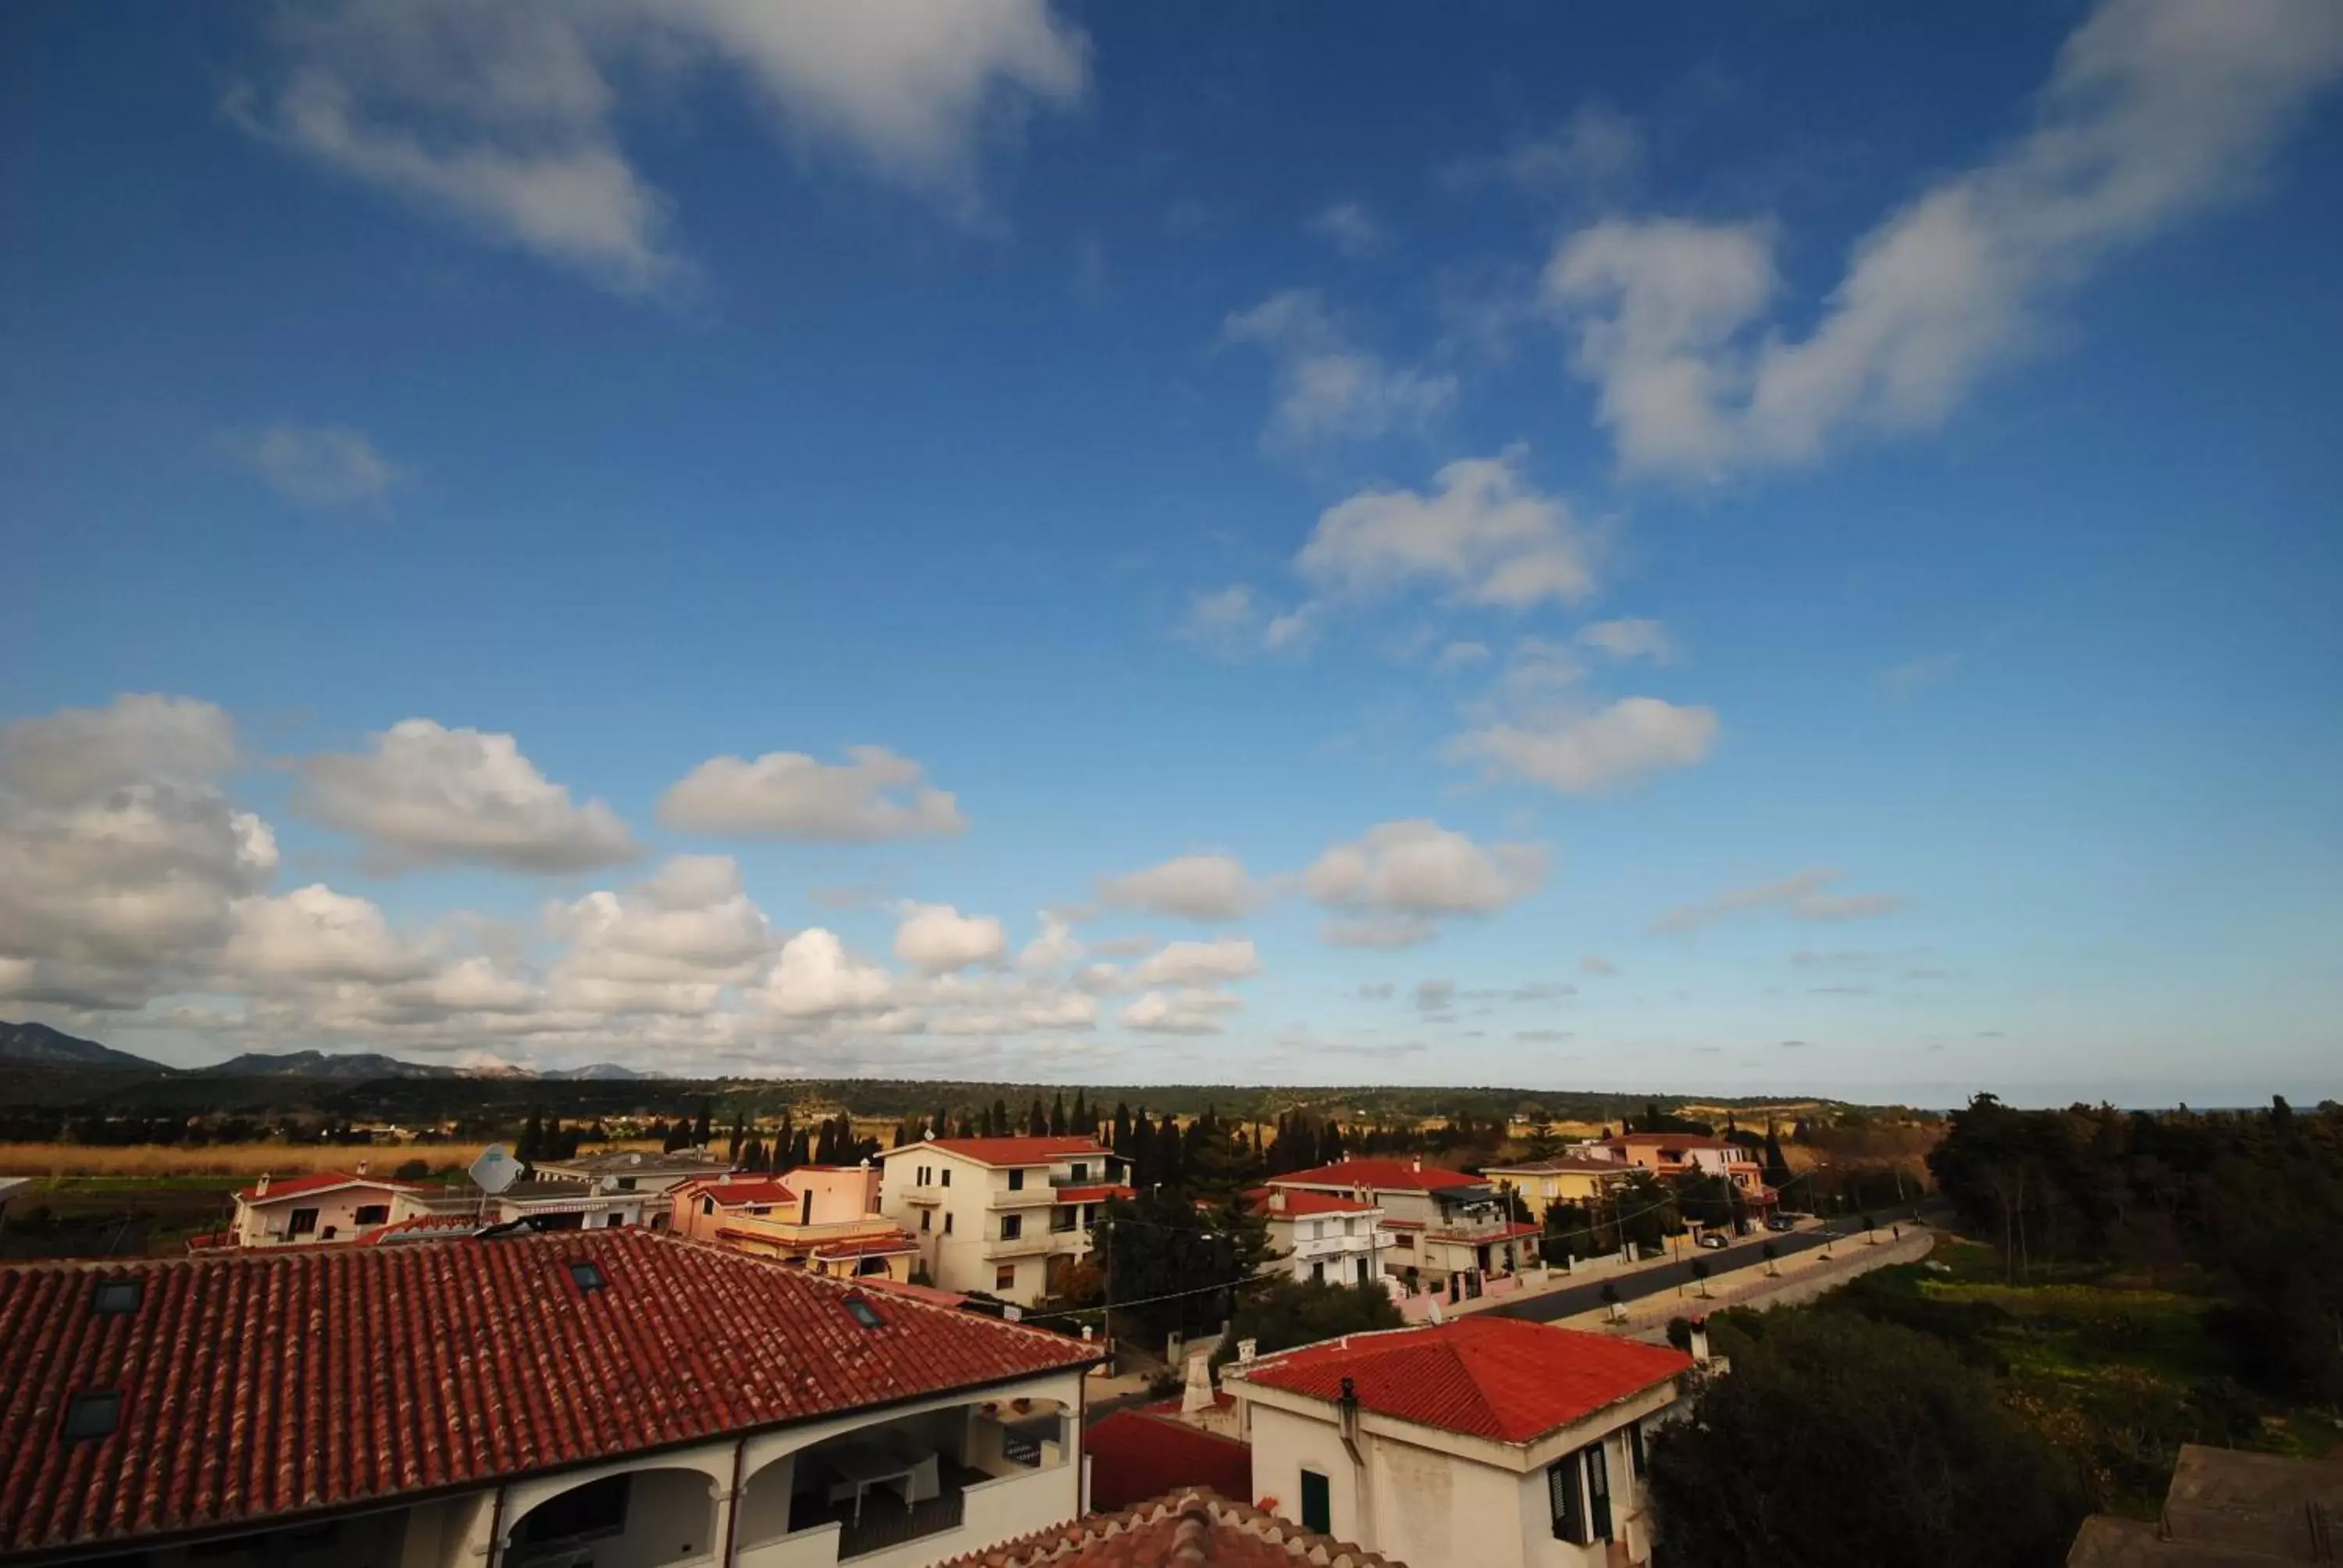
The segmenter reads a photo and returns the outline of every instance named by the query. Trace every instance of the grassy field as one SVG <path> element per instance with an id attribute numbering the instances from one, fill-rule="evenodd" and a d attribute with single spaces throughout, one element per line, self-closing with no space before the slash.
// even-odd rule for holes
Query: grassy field
<path id="1" fill-rule="evenodd" d="M 2157 1282 L 2108 1271 L 2069 1273 L 2035 1283 L 2011 1284 L 1995 1251 L 1978 1243 L 1949 1240 L 1933 1256 L 1949 1273 L 1936 1273 L 1921 1266 L 1881 1271 L 1869 1289 L 1908 1292 L 1967 1326 L 1965 1336 L 2000 1372 L 2006 1397 L 2086 1468 L 2108 1510 L 2147 1519 L 2156 1518 L 2181 1442 L 2197 1442 L 2306 1455 L 2331 1452 L 2343 1436 L 2328 1414 L 2275 1404 L 2241 1388 L 2215 1318 L 2220 1302 L 2186 1281 Z"/>

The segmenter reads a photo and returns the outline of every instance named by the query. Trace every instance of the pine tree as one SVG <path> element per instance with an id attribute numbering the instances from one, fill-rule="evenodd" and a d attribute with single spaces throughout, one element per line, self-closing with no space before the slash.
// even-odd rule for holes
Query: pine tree
<path id="1" fill-rule="evenodd" d="M 940 1104 L 935 1112 L 931 1122 L 932 1137 L 940 1139 L 950 1136 L 950 1125 L 947 1108 Z"/>
<path id="2" fill-rule="evenodd" d="M 516 1157 L 524 1163 L 534 1161 L 545 1158 L 541 1113 L 532 1108 L 516 1146 Z"/>
<path id="3" fill-rule="evenodd" d="M 745 1121 L 742 1114 L 736 1111 L 736 1117 L 729 1134 L 728 1156 L 729 1161 L 736 1166 L 739 1164 L 746 1131 Z"/>
<path id="4" fill-rule="evenodd" d="M 1087 1104 L 1083 1091 L 1078 1090 L 1072 1111 L 1069 1131 L 1076 1134 L 1095 1137 L 1097 1128 L 1095 1116 Z"/>
<path id="5" fill-rule="evenodd" d="M 1117 1154 L 1128 1159 L 1134 1158 L 1133 1140 L 1134 1134 L 1132 1119 L 1127 1103 L 1118 1101 L 1113 1114 L 1110 1146 Z"/>
<path id="6" fill-rule="evenodd" d="M 1013 1131 L 1014 1126 L 1011 1113 L 1003 1099 L 997 1097 L 991 1106 L 988 1121 L 987 1134 L 990 1136 L 1008 1136 Z"/>
<path id="7" fill-rule="evenodd" d="M 1066 1136 L 1069 1131 L 1064 1097 L 1061 1090 L 1055 1094 L 1047 1121 L 1047 1131 L 1051 1136 Z"/>
<path id="8" fill-rule="evenodd" d="M 703 1099 L 697 1121 L 692 1131 L 692 1141 L 695 1147 L 705 1147 L 710 1142 L 712 1105 L 709 1101 Z"/>

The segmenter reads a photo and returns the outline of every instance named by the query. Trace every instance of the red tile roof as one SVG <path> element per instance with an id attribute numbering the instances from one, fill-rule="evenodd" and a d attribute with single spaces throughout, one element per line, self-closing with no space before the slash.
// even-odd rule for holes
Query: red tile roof
<path id="1" fill-rule="evenodd" d="M 1396 1561 L 1324 1535 L 1309 1533 L 1287 1520 L 1197 1487 L 1161 1496 L 1116 1513 L 1096 1514 L 950 1560 L 942 1568 L 1164 1568 L 1199 1563 L 1239 1568 L 1403 1568 Z"/>
<path id="2" fill-rule="evenodd" d="M 1310 1191 L 1280 1191 L 1276 1196 L 1282 1199 L 1282 1204 L 1274 1202 L 1266 1195 L 1255 1199 L 1247 1205 L 1251 1212 L 1271 1219 L 1342 1214 L 1364 1214 L 1373 1211 L 1375 1206 L 1349 1197 Z"/>
<path id="3" fill-rule="evenodd" d="M 1061 1159 L 1091 1157 L 1110 1158 L 1112 1152 L 1088 1136 L 1014 1137 L 931 1139 L 920 1144 L 906 1145 L 882 1152 L 881 1158 L 892 1158 L 916 1149 L 931 1147 L 980 1163 L 996 1167 L 1026 1167 L 1048 1164 Z"/>
<path id="4" fill-rule="evenodd" d="M 1228 1496 L 1252 1496 L 1251 1445 L 1186 1424 L 1173 1416 L 1127 1410 L 1115 1412 L 1086 1428 L 1083 1446 L 1091 1462 L 1091 1507 L 1099 1511 L 1118 1511 L 1181 1487 L 1205 1487 Z"/>
<path id="5" fill-rule="evenodd" d="M 942 1307 L 959 1308 L 970 1299 L 963 1293 L 898 1281 L 883 1274 L 860 1278 L 856 1282 L 857 1288 L 899 1294 Z"/>
<path id="6" fill-rule="evenodd" d="M 900 1297 L 872 1298 L 882 1326 L 864 1329 L 842 1305 L 852 1285 L 727 1250 L 628 1227 L 418 1246 L 254 1249 L 138 1263 L 0 1265 L 0 1554 L 213 1529 L 590 1463 L 646 1449 L 793 1423 L 900 1399 L 976 1388 L 1097 1361 L 1097 1351 L 1072 1340 Z M 66 1445 L 60 1430 L 72 1394 L 109 1389 L 124 1394 L 116 1433 Z M 95 1315 L 93 1282 L 126 1276 L 145 1282 L 144 1302 L 128 1315 Z M 606 1287 L 583 1292 L 569 1272 L 581 1261 L 598 1267 Z"/>
<path id="7" fill-rule="evenodd" d="M 1270 1186 L 1310 1186 L 1431 1191 L 1481 1185 L 1478 1178 L 1434 1167 L 1420 1167 L 1412 1160 L 1364 1158 L 1349 1160 L 1271 1178 Z"/>
<path id="8" fill-rule="evenodd" d="M 694 1180 L 676 1191 L 688 1199 L 699 1196 L 713 1198 L 719 1206 L 728 1208 L 755 1205 L 796 1205 L 799 1197 L 779 1178 L 758 1176 L 743 1180 L 718 1178 Z"/>
<path id="9" fill-rule="evenodd" d="M 236 1196 L 245 1202 L 273 1202 L 284 1198 L 308 1195 L 354 1185 L 396 1191 L 415 1191 L 424 1190 L 417 1184 L 383 1178 L 334 1172 L 320 1173 L 270 1181 L 266 1193 L 261 1193 L 256 1186 L 239 1191 Z"/>
<path id="10" fill-rule="evenodd" d="M 1257 1361 L 1240 1374 L 1250 1382 L 1331 1402 L 1340 1399 L 1342 1380 L 1351 1378 L 1362 1408 L 1405 1421 L 1510 1443 L 1526 1443 L 1691 1369 L 1692 1357 L 1671 1349 L 1509 1318 L 1476 1314 L 1439 1325 L 1354 1335 Z"/>
<path id="11" fill-rule="evenodd" d="M 1101 1201 L 1111 1197 L 1129 1199 L 1135 1196 L 1135 1190 L 1130 1186 L 1116 1184 L 1100 1184 L 1080 1187 L 1068 1187 L 1058 1190 L 1055 1195 L 1058 1201 L 1068 1203 L 1082 1203 Z"/>
<path id="12" fill-rule="evenodd" d="M 482 1219 L 468 1213 L 417 1214 L 394 1222 L 368 1233 L 365 1239 L 366 1244 L 377 1245 L 415 1239 L 419 1236 L 437 1239 L 443 1232 L 450 1236 L 472 1233 L 482 1228 Z"/>

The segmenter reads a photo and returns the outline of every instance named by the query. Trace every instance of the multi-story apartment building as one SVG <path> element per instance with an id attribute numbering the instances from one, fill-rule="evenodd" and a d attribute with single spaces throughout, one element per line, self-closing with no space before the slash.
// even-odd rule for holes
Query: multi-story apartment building
<path id="1" fill-rule="evenodd" d="M 1584 1156 L 1648 1171 L 1664 1179 L 1697 1175 L 1716 1176 L 1731 1182 L 1752 1209 L 1767 1209 L 1778 1201 L 1778 1194 L 1765 1185 L 1762 1164 L 1743 1146 L 1712 1139 L 1667 1133 L 1628 1133 L 1604 1140 L 1588 1141 L 1576 1146 Z"/>
<path id="2" fill-rule="evenodd" d="M 1506 1204 L 1493 1187 L 1472 1176 L 1423 1165 L 1422 1159 L 1352 1159 L 1270 1179 L 1268 1191 L 1341 1196 L 1382 1210 L 1379 1230 L 1389 1234 L 1388 1245 L 1383 1250 L 1383 1268 L 1414 1290 L 1437 1289 L 1457 1301 L 1479 1296 L 1487 1279 L 1513 1273 L 1536 1261 L 1537 1225 L 1512 1221 Z"/>
<path id="3" fill-rule="evenodd" d="M 1642 1505 L 1645 1434 L 1682 1412 L 1694 1358 L 1671 1349 L 1481 1313 L 1433 1326 L 1345 1336 L 1226 1369 L 1223 1387 L 1235 1394 L 1252 1448 L 1252 1484 L 1267 1509 L 1408 1564 L 1475 1564 L 1482 1568 L 1614 1568 L 1649 1561 L 1653 1536 Z"/>
<path id="4" fill-rule="evenodd" d="M 1563 1155 L 1511 1166 L 1483 1167 L 1482 1178 L 1504 1196 L 1519 1195 L 1534 1219 L 1543 1225 L 1547 1211 L 1555 1205 L 1597 1207 L 1629 1180 L 1621 1161 L 1579 1155 Z"/>
<path id="5" fill-rule="evenodd" d="M 1372 1202 L 1353 1196 L 1303 1190 L 1263 1188 L 1248 1194 L 1248 1208 L 1266 1223 L 1271 1253 L 1262 1265 L 1262 1273 L 1287 1273 L 1298 1281 L 1332 1284 L 1368 1284 L 1383 1279 L 1383 1259 L 1392 1235 L 1382 1228 L 1383 1211 Z"/>
<path id="6" fill-rule="evenodd" d="M 669 1191 L 669 1229 L 687 1237 L 785 1261 L 830 1275 L 907 1280 L 919 1251 L 912 1238 L 878 1211 L 880 1172 L 876 1166 L 800 1167 L 779 1175 L 731 1172 L 686 1181 Z"/>
<path id="7" fill-rule="evenodd" d="M 947 1291 L 983 1292 L 1021 1305 L 1030 1305 L 1051 1292 L 1062 1269 L 1091 1253 L 1094 1225 L 1108 1197 L 1131 1195 L 1121 1182 L 1122 1161 L 1091 1137 L 1066 1136 L 930 1139 L 883 1151 L 880 1207 L 884 1217 L 912 1236 L 929 1282 Z"/>

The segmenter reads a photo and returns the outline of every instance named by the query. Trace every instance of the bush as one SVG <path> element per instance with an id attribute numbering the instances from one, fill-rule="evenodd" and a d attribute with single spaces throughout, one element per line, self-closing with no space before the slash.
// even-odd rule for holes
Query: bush
<path id="1" fill-rule="evenodd" d="M 427 1161 L 416 1157 L 402 1162 L 394 1171 L 394 1179 L 405 1181 L 417 1181 L 427 1180 L 432 1173 L 432 1168 Z"/>

